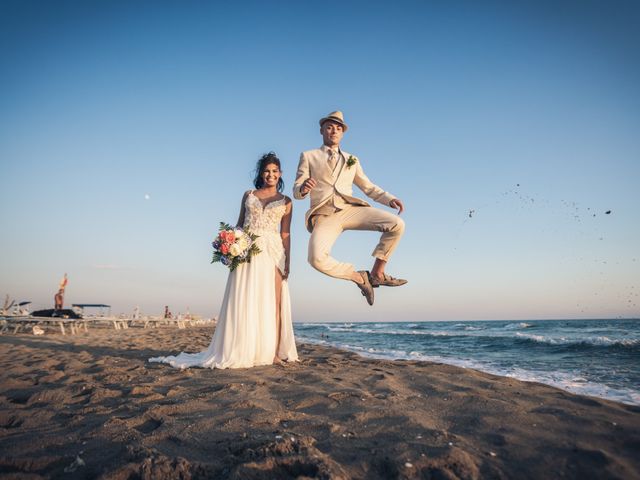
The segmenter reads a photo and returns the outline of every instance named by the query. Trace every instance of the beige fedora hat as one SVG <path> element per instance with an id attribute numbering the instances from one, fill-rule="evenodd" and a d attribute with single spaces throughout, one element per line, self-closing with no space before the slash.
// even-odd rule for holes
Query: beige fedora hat
<path id="1" fill-rule="evenodd" d="M 344 121 L 343 114 L 341 111 L 335 111 L 330 113 L 325 117 L 321 118 L 319 122 L 320 126 L 322 126 L 324 122 L 328 121 L 332 121 L 337 123 L 343 126 L 344 131 L 348 131 L 348 127 L 347 125 Z"/>

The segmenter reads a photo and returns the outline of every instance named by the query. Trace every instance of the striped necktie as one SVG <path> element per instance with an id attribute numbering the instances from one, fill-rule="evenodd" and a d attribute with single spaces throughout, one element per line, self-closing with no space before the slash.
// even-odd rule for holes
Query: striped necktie
<path id="1" fill-rule="evenodd" d="M 329 155 L 328 165 L 331 171 L 333 172 L 336 166 L 338 159 L 338 154 L 336 151 L 332 150 L 331 151 Z"/>

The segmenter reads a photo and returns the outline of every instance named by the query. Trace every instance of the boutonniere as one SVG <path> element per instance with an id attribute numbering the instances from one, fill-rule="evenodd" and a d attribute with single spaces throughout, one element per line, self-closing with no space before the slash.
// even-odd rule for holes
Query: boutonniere
<path id="1" fill-rule="evenodd" d="M 354 156 L 350 155 L 346 163 L 348 169 L 349 168 L 350 168 L 357 163 L 357 159 Z"/>

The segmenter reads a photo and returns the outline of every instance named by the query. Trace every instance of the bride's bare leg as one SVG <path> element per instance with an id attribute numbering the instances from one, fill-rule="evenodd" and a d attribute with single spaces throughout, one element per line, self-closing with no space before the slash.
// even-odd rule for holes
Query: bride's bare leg
<path id="1" fill-rule="evenodd" d="M 275 267 L 275 288 L 276 310 L 276 347 L 274 359 L 274 363 L 281 364 L 283 360 L 279 358 L 278 353 L 280 344 L 281 334 L 281 298 L 283 277 L 279 269 Z"/>

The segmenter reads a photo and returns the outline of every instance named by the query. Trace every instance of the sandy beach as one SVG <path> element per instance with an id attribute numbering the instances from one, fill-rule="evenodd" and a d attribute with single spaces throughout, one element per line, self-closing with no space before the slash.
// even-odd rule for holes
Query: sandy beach
<path id="1" fill-rule="evenodd" d="M 164 364 L 147 363 L 150 357 L 206 348 L 212 333 L 213 327 L 165 328 L 124 330 L 94 329 L 71 337 L 49 332 L 45 335 L 17 334 L 0 336 L 0 477 L 5 478 L 103 478 L 107 479 L 198 478 L 266 479 L 278 478 L 365 479 L 422 478 L 426 479 L 525 478 L 640 478 L 640 408 L 591 397 L 578 396 L 551 387 L 440 364 L 412 361 L 387 361 L 362 358 L 354 353 L 305 344 L 299 345 L 301 363 L 243 370 L 176 370 Z"/>

